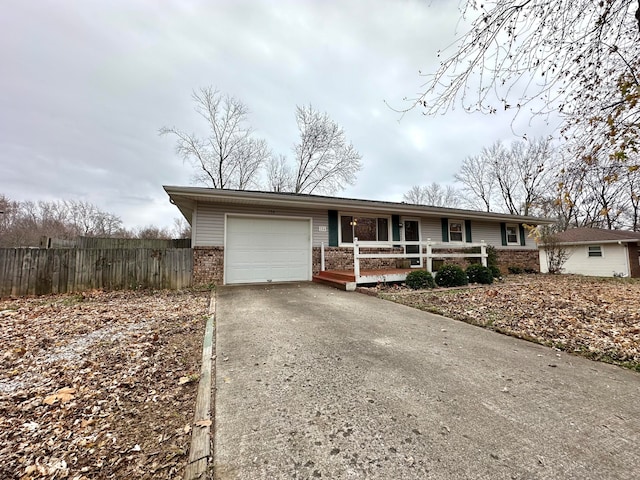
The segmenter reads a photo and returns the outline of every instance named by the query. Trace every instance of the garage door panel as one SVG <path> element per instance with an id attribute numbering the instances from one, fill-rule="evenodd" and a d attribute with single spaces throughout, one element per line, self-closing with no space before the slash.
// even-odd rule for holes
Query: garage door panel
<path id="1" fill-rule="evenodd" d="M 310 220 L 240 217 L 228 217 L 225 251 L 225 270 L 226 284 L 306 280 L 310 280 L 311 260 Z"/>

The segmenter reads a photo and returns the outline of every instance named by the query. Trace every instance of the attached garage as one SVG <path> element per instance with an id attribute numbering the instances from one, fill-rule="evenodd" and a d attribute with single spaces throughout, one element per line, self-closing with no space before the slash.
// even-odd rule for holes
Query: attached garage
<path id="1" fill-rule="evenodd" d="M 233 284 L 296 281 L 310 281 L 312 274 L 311 220 L 307 218 L 263 217 L 226 215 L 225 237 L 224 284 Z"/>

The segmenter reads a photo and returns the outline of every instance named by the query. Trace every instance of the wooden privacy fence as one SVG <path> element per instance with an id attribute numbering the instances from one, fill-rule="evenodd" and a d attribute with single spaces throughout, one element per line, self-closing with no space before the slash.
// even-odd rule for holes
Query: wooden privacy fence
<path id="1" fill-rule="evenodd" d="M 181 248 L 191 248 L 191 239 L 142 239 L 90 237 L 80 236 L 73 239 L 57 239 L 44 236 L 40 239 L 40 248 L 68 248 L 91 249 L 121 249 L 144 248 L 160 249 Z"/>
<path id="2" fill-rule="evenodd" d="M 193 263 L 192 249 L 183 248 L 161 249 L 142 248 L 126 249 L 53 249 L 5 248 L 0 250 L 0 297 L 72 292 L 94 289 L 105 289 L 110 290 L 144 288 L 158 288 L 179 289 L 191 286 Z"/>

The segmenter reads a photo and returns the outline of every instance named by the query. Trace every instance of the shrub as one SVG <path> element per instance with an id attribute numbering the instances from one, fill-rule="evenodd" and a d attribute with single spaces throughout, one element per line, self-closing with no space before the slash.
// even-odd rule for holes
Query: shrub
<path id="1" fill-rule="evenodd" d="M 493 274 L 489 268 L 478 264 L 470 265 L 466 270 L 467 277 L 470 283 L 489 284 L 493 283 Z"/>
<path id="2" fill-rule="evenodd" d="M 489 268 L 491 271 L 492 275 L 494 279 L 498 279 L 502 277 L 502 273 L 500 269 L 496 266 L 494 264 L 493 266 L 489 266 Z"/>
<path id="3" fill-rule="evenodd" d="M 407 274 L 405 282 L 407 286 L 414 290 L 416 289 L 435 288 L 435 282 L 433 277 L 429 271 L 423 270 L 415 270 Z"/>
<path id="4" fill-rule="evenodd" d="M 509 266 L 508 269 L 509 273 L 512 274 L 522 274 L 524 271 L 522 267 L 518 266 Z"/>
<path id="5" fill-rule="evenodd" d="M 494 267 L 498 268 L 498 257 L 497 252 L 495 246 L 491 245 L 486 246 L 487 260 L 487 266 L 490 268 Z"/>
<path id="6" fill-rule="evenodd" d="M 445 265 L 440 268 L 436 274 L 435 280 L 436 284 L 442 287 L 450 287 L 468 285 L 468 279 L 466 274 L 458 265 Z"/>
<path id="7" fill-rule="evenodd" d="M 537 274 L 538 272 L 539 271 L 533 268 L 524 268 L 524 273 L 529 274 Z"/>

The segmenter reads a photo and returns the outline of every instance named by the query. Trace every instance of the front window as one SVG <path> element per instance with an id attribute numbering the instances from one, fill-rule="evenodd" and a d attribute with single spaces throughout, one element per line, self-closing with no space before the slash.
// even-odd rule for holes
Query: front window
<path id="1" fill-rule="evenodd" d="M 357 237 L 360 242 L 386 242 L 389 238 L 389 226 L 390 222 L 388 217 L 374 217 L 354 215 L 342 215 L 340 220 L 341 228 L 341 243 L 353 243 L 353 239 Z"/>
<path id="2" fill-rule="evenodd" d="M 506 225 L 506 230 L 507 244 L 517 244 L 519 243 L 518 232 L 518 226 L 516 225 Z"/>
<path id="3" fill-rule="evenodd" d="M 463 226 L 462 222 L 455 221 L 451 221 L 449 224 L 449 240 L 452 242 L 463 242 Z"/>
<path id="4" fill-rule="evenodd" d="M 588 256 L 591 257 L 602 257 L 602 250 L 601 246 L 597 245 L 595 246 L 589 246 L 588 249 Z"/>

